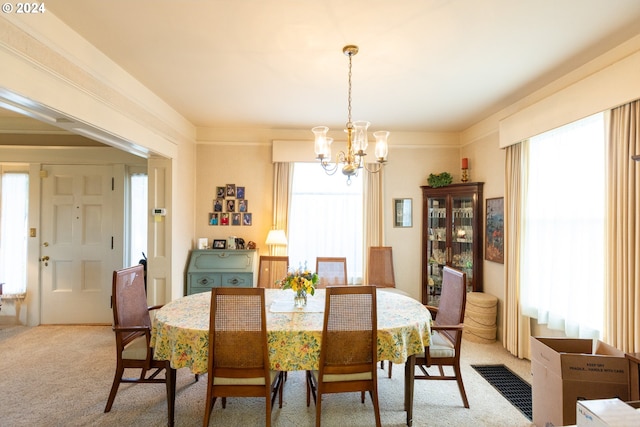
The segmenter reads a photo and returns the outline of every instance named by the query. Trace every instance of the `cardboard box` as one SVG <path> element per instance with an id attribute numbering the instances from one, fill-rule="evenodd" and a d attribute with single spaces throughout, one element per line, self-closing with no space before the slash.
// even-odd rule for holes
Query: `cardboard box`
<path id="1" fill-rule="evenodd" d="M 594 350 L 594 341 L 590 339 L 553 338 L 531 337 L 532 398 L 533 420 L 534 424 L 539 427 L 565 426 L 575 424 L 577 401 L 612 398 L 628 400 L 629 390 L 629 362 L 623 352 L 600 341 L 596 341 Z"/>
<path id="2" fill-rule="evenodd" d="M 640 426 L 640 412 L 628 404 L 616 398 L 612 399 L 606 399 L 578 401 L 577 406 L 577 427 L 635 427 Z"/>

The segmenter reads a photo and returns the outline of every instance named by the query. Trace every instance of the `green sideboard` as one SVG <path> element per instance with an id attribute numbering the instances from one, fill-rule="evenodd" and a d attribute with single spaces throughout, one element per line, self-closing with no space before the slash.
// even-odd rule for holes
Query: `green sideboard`
<path id="1" fill-rule="evenodd" d="M 186 295 L 209 291 L 214 287 L 252 287 L 256 285 L 257 279 L 256 275 L 258 258 L 256 249 L 248 250 L 192 250 L 187 271 Z"/>

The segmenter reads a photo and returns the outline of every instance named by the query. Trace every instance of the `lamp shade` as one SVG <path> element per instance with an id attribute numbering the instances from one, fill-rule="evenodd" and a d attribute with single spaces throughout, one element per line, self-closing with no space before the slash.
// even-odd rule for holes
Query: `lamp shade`
<path id="1" fill-rule="evenodd" d="M 284 230 L 270 230 L 267 237 L 266 242 L 267 245 L 287 245 L 287 240 L 285 235 Z"/>

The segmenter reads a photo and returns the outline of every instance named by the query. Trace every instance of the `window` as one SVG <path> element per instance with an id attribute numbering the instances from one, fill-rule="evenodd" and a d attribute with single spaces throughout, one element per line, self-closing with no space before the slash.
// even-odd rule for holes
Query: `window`
<path id="1" fill-rule="evenodd" d="M 26 274 L 28 227 L 28 205 L 29 185 L 28 172 L 3 172 L 1 176 L 0 227 L 0 282 L 4 283 L 3 293 L 10 294 L 22 294 L 26 292 Z"/>
<path id="2" fill-rule="evenodd" d="M 148 181 L 146 172 L 144 173 L 131 173 L 129 181 L 129 195 L 130 217 L 128 221 L 129 229 L 129 266 L 137 265 L 147 251 L 147 230 L 148 226 L 147 221 L 149 215 L 147 199 L 148 189 Z"/>
<path id="3" fill-rule="evenodd" d="M 605 198 L 605 137 L 604 114 L 598 114 L 530 139 L 527 163 L 528 175 L 525 179 L 523 215 L 524 229 L 521 259 L 521 298 L 523 313 L 556 330 L 563 330 L 567 336 L 598 338 L 603 330 L 604 266 Z"/>
<path id="4" fill-rule="evenodd" d="M 349 283 L 362 283 L 363 249 L 363 177 L 352 178 L 351 185 L 347 185 L 345 176 L 340 173 L 328 176 L 318 163 L 296 163 L 294 167 L 290 205 L 288 239 L 288 250 L 291 266 L 297 267 L 307 262 L 309 268 L 314 269 L 316 257 L 347 257 Z"/>

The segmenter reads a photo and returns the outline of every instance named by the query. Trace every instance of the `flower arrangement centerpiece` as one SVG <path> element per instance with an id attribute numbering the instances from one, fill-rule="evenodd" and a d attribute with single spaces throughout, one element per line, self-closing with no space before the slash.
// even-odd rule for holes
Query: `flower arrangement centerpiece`
<path id="1" fill-rule="evenodd" d="M 318 281 L 318 277 L 317 273 L 309 271 L 305 262 L 304 268 L 293 269 L 289 270 L 285 278 L 279 281 L 279 284 L 282 289 L 290 289 L 295 292 L 294 303 L 297 308 L 300 308 L 306 306 L 307 298 L 307 294 L 314 295 L 316 285 Z"/>

